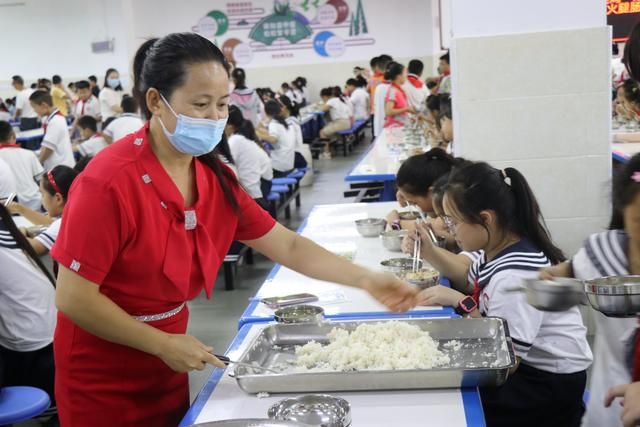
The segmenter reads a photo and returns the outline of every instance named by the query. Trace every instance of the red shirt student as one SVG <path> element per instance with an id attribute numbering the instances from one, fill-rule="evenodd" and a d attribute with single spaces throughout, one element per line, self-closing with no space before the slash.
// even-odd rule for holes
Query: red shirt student
<path id="1" fill-rule="evenodd" d="M 391 82 L 391 86 L 386 95 L 385 100 L 385 119 L 384 128 L 395 127 L 402 127 L 407 125 L 410 118 L 409 113 L 414 113 L 415 109 L 409 105 L 408 98 L 402 86 L 407 81 L 406 72 L 404 66 L 395 62 L 389 64 L 385 73 L 385 79 Z"/>
<path id="2" fill-rule="evenodd" d="M 56 396 L 61 425 L 68 427 L 130 425 L 176 426 L 189 406 L 188 371 L 204 369 L 207 363 L 224 366 L 213 354 L 213 348 L 185 334 L 188 320 L 187 302 L 204 290 L 210 297 L 217 272 L 233 240 L 239 240 L 285 266 L 315 278 L 363 288 L 392 310 L 405 310 L 416 304 L 417 292 L 389 274 L 371 272 L 334 255 L 274 222 L 241 188 L 231 171 L 221 164 L 212 152 L 222 136 L 228 115 L 229 81 L 228 65 L 221 51 L 207 39 L 190 32 L 149 40 L 141 46 L 134 60 L 135 83 L 143 112 L 149 120 L 145 127 L 102 150 L 73 184 L 65 210 L 59 236 L 51 254 L 60 264 L 56 300 L 60 312 L 54 341 L 56 362 Z"/>

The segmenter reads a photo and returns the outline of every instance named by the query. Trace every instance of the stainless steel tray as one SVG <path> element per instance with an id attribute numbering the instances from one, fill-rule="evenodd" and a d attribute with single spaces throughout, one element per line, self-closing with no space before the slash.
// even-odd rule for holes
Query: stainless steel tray
<path id="1" fill-rule="evenodd" d="M 451 388 L 501 385 L 506 381 L 509 369 L 515 365 L 516 361 L 506 321 L 500 318 L 462 319 L 411 319 L 393 320 L 413 324 L 430 333 L 432 338 L 439 341 L 439 349 L 447 353 L 451 359 L 450 366 L 424 370 L 403 370 L 295 373 L 286 371 L 280 374 L 255 373 L 244 367 L 238 366 L 233 373 L 241 389 L 248 393 L 268 392 L 274 393 L 417 389 Z M 325 322 L 318 324 L 276 324 L 266 327 L 254 340 L 239 360 L 244 363 L 279 369 L 294 358 L 295 346 L 303 345 L 313 340 L 320 343 L 328 342 L 327 336 L 334 327 L 354 330 L 359 324 L 386 322 L 379 320 Z M 451 346 L 445 344 L 454 340 L 463 345 Z"/>

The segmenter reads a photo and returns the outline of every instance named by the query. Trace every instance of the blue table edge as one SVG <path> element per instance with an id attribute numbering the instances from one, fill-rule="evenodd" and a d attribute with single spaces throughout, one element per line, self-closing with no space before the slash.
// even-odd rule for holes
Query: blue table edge
<path id="1" fill-rule="evenodd" d="M 193 403 L 180 422 L 179 427 L 186 427 L 195 424 L 197 419 L 204 407 L 225 373 L 225 369 L 216 368 L 196 397 Z M 460 390 L 462 397 L 465 419 L 468 427 L 486 427 L 483 410 L 479 393 L 477 389 L 473 388 L 462 388 Z M 253 327 L 258 326 L 257 324 L 247 324 L 242 327 L 225 354 L 238 349 L 246 338 Z"/>
<path id="2" fill-rule="evenodd" d="M 358 175 L 354 175 L 353 172 L 369 153 L 374 147 L 378 138 L 377 136 L 371 143 L 369 148 L 359 157 L 353 167 L 350 169 L 345 178 L 345 181 L 349 182 L 364 181 L 395 181 L 396 177 L 395 174 L 376 174 Z"/>

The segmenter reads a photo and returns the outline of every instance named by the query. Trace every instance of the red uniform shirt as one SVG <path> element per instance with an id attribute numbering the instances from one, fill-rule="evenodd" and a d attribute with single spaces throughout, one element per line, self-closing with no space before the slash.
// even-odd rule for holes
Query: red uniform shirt
<path id="1" fill-rule="evenodd" d="M 181 194 L 154 154 L 147 140 L 148 124 L 136 133 L 129 135 L 100 152 L 73 184 L 64 211 L 60 233 L 51 253 L 54 259 L 86 279 L 99 285 L 100 291 L 131 315 L 164 313 L 195 297 L 204 289 L 210 295 L 220 266 L 233 240 L 250 240 L 260 238 L 273 228 L 275 221 L 237 185 L 231 185 L 241 210 L 237 215 L 225 197 L 219 182 L 212 169 L 194 159 L 196 195 L 194 206 L 185 209 Z M 162 425 L 176 426 L 188 404 L 187 375 L 174 372 L 158 358 L 131 348 L 104 341 L 77 326 L 60 312 L 54 342 L 56 370 L 56 396 L 62 426 Z M 185 334 L 189 311 L 185 308 L 172 318 L 148 323 L 168 333 Z"/>

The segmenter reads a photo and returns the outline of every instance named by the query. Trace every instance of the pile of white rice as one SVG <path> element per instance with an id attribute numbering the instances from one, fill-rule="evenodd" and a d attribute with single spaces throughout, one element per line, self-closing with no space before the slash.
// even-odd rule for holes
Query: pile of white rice
<path id="1" fill-rule="evenodd" d="M 448 364 L 450 360 L 449 356 L 438 350 L 438 343 L 432 339 L 429 333 L 421 330 L 418 326 L 402 322 L 385 322 L 372 324 L 361 324 L 351 333 L 344 329 L 334 328 L 329 335 L 330 342 L 325 345 L 312 341 L 305 345 L 296 347 L 296 357 L 295 364 L 299 367 L 299 371 L 306 368 L 315 371 L 389 370 L 428 369 Z"/>

